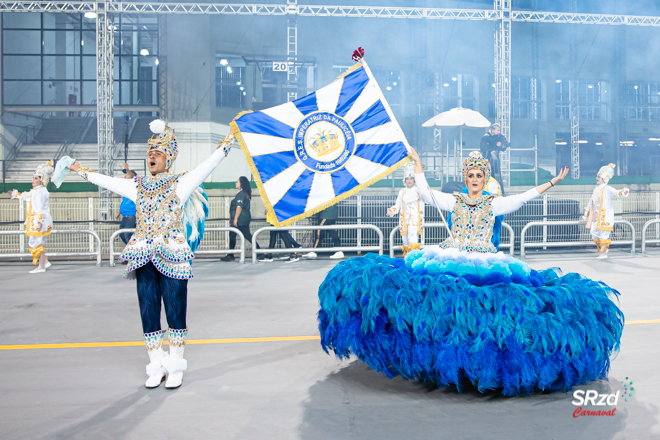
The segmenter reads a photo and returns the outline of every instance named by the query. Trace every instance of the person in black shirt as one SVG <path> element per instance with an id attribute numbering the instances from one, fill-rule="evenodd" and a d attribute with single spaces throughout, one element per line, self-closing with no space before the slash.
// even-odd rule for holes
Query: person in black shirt
<path id="1" fill-rule="evenodd" d="M 500 133 L 500 125 L 496 123 L 491 125 L 489 132 L 482 137 L 480 145 L 480 149 L 482 156 L 488 160 L 491 166 L 492 177 L 502 186 L 502 182 L 499 153 L 504 151 L 511 146 L 510 145 L 506 138 Z"/>
<path id="2" fill-rule="evenodd" d="M 251 213 L 250 209 L 251 197 L 251 189 L 249 181 L 245 176 L 241 176 L 236 182 L 236 189 L 240 190 L 231 202 L 230 209 L 230 226 L 235 227 L 243 233 L 246 241 L 251 242 L 252 238 L 250 231 Z M 236 243 L 236 233 L 230 232 L 229 248 L 234 250 Z M 223 261 L 232 261 L 235 259 L 234 254 L 228 254 L 220 260 Z"/>
<path id="3" fill-rule="evenodd" d="M 335 204 L 318 213 L 320 222 L 319 225 L 332 225 L 336 224 L 338 217 L 338 204 Z M 316 238 L 314 248 L 317 248 L 324 237 L 329 236 L 332 241 L 334 247 L 341 247 L 341 242 L 337 230 L 317 230 Z M 329 257 L 332 259 L 339 259 L 344 258 L 344 254 L 342 251 L 338 251 Z M 303 255 L 303 258 L 309 259 L 313 259 L 317 258 L 317 253 L 313 252 L 308 253 Z"/>

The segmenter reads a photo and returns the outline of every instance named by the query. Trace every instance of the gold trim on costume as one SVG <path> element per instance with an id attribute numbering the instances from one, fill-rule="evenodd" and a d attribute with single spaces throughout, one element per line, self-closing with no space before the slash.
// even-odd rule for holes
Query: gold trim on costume
<path id="1" fill-rule="evenodd" d="M 605 188 L 601 189 L 599 205 L 599 213 L 597 217 L 597 224 L 596 226 L 598 230 L 613 231 L 613 227 L 607 222 L 605 222 L 605 218 L 607 211 L 603 207 L 603 201 L 604 189 Z"/>
<path id="2" fill-rule="evenodd" d="M 45 253 L 45 249 L 43 245 L 40 245 L 35 248 L 30 248 L 29 250 L 32 255 L 33 255 L 33 259 L 32 264 L 35 265 L 37 264 L 40 257 L 42 253 Z"/>

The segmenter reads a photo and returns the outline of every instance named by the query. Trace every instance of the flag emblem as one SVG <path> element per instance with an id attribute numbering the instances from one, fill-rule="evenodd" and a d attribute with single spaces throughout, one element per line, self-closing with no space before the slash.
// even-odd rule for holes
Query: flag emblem
<path id="1" fill-rule="evenodd" d="M 362 60 L 332 83 L 303 98 L 265 110 L 240 113 L 231 124 L 232 132 L 237 139 L 249 165 L 266 208 L 268 220 L 276 226 L 290 225 L 350 196 L 392 173 L 408 161 L 408 143 L 367 64 Z"/>

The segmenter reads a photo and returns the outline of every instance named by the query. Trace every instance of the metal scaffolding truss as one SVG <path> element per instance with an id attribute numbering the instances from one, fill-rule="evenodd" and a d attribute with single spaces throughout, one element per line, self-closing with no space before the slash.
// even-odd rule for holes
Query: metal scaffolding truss
<path id="1" fill-rule="evenodd" d="M 114 104 L 113 91 L 113 75 L 114 57 L 113 53 L 114 41 L 114 21 L 112 15 L 106 11 L 109 3 L 104 0 L 98 0 L 96 7 L 97 18 L 96 23 L 96 46 L 97 52 L 96 56 L 97 78 L 97 122 L 98 144 L 98 167 L 101 174 L 112 176 L 114 172 L 114 143 L 113 134 L 114 130 L 113 123 Z M 99 211 L 101 219 L 108 220 L 112 219 L 112 195 L 110 191 L 99 188 Z"/>
<path id="2" fill-rule="evenodd" d="M 505 18 L 515 22 L 535 22 L 640 26 L 660 26 L 660 17 L 605 14 L 591 14 L 533 11 L 520 11 L 489 9 L 416 8 L 412 7 L 379 7 L 373 6 L 262 4 L 231 4 L 163 2 L 113 2 L 108 4 L 108 11 L 114 13 L 200 14 L 229 15 L 290 15 L 324 17 L 404 18 L 411 19 L 501 20 Z M 95 12 L 95 1 L 73 1 L 69 2 L 43 1 L 0 1 L 0 12 Z"/>
<path id="3" fill-rule="evenodd" d="M 297 57 L 298 53 L 297 49 L 298 45 L 297 32 L 297 21 L 295 15 L 287 20 L 287 86 L 294 88 L 291 90 L 287 90 L 287 102 L 295 101 L 298 97 L 297 88 L 298 76 Z M 297 0 L 287 0 L 287 8 L 293 9 L 297 8 Z"/>
<path id="4" fill-rule="evenodd" d="M 494 0 L 494 6 L 504 19 L 500 20 L 495 31 L 494 61 L 495 85 L 495 105 L 497 122 L 500 124 L 501 133 L 508 141 L 510 138 L 510 108 L 511 86 L 511 22 L 510 18 L 511 4 L 511 0 Z M 508 149 L 500 154 L 501 166 L 502 185 L 507 191 L 510 186 L 510 152 Z"/>

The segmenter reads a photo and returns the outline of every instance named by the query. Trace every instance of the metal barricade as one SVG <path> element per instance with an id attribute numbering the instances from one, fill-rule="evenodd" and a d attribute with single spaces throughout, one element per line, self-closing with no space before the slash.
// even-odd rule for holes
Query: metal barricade
<path id="1" fill-rule="evenodd" d="M 228 231 L 237 233 L 240 238 L 240 249 L 231 249 L 196 250 L 194 255 L 209 255 L 221 253 L 240 253 L 240 263 L 244 265 L 245 259 L 245 239 L 243 234 L 239 229 L 232 227 L 214 227 L 210 228 L 206 228 L 204 233 L 211 232 L 219 232 Z M 117 236 L 123 233 L 134 232 L 135 228 L 128 228 L 126 229 L 121 229 L 114 232 L 111 236 L 109 242 L 109 263 L 110 267 L 115 267 L 115 257 L 121 255 L 121 252 L 114 252 L 114 242 Z"/>
<path id="2" fill-rule="evenodd" d="M 353 225 L 338 225 L 296 226 L 276 227 L 270 226 L 261 228 L 254 232 L 252 240 L 252 256 L 253 264 L 256 264 L 258 254 L 282 253 L 291 253 L 293 248 L 263 249 L 265 248 L 257 249 L 256 244 L 258 235 L 263 232 L 268 231 L 293 231 L 310 230 L 314 231 L 323 230 L 350 230 L 369 229 L 375 231 L 379 236 L 379 246 L 362 246 L 361 244 L 357 246 L 343 247 L 311 248 L 295 248 L 295 252 L 311 252 L 321 250 L 325 252 L 354 251 L 377 251 L 381 256 L 383 252 L 383 233 L 377 226 L 370 224 L 355 224 Z"/>
<path id="3" fill-rule="evenodd" d="M 73 230 L 51 230 L 51 234 L 89 234 L 96 244 L 95 249 L 91 249 L 87 252 L 46 252 L 47 256 L 52 257 L 63 257 L 86 256 L 96 256 L 97 266 L 101 266 L 102 259 L 101 254 L 102 250 L 100 237 L 96 232 L 89 230 L 71 229 Z M 20 253 L 6 254 L 0 253 L 0 258 L 32 258 L 32 254 L 28 253 Z M 0 235 L 18 235 L 25 234 L 25 231 L 21 230 L 10 231 L 3 230 L 0 231 Z"/>
<path id="4" fill-rule="evenodd" d="M 520 250 L 522 259 L 525 255 L 525 247 L 556 247 L 579 246 L 588 246 L 594 243 L 591 241 L 565 241 L 551 242 L 525 243 L 525 234 L 531 227 L 540 226 L 551 226 L 574 225 L 583 225 L 587 222 L 580 220 L 576 221 L 543 221 L 527 223 L 521 232 Z M 632 240 L 621 240 L 613 241 L 612 244 L 631 244 L 631 254 L 635 254 L 635 230 L 634 226 L 631 222 L 624 220 L 615 220 L 613 224 L 625 224 L 631 228 Z"/>
<path id="5" fill-rule="evenodd" d="M 651 244 L 656 243 L 660 243 L 660 239 L 651 239 L 647 240 L 646 237 L 647 229 L 650 225 L 655 224 L 660 224 L 660 219 L 653 219 L 655 220 L 650 220 L 645 223 L 642 230 L 642 240 L 641 249 L 642 253 L 645 253 L 646 249 L 646 244 L 647 242 Z"/>
<path id="6" fill-rule="evenodd" d="M 245 264 L 245 252 L 246 254 L 245 238 L 242 232 L 238 229 L 234 227 L 213 227 L 209 228 L 205 228 L 205 234 L 208 232 L 220 232 L 227 231 L 236 233 L 240 238 L 240 249 L 224 249 L 196 250 L 194 255 L 210 255 L 214 254 L 223 253 L 231 254 L 240 253 L 240 258 L 239 260 L 241 264 Z"/>
<path id="7" fill-rule="evenodd" d="M 515 239 L 514 232 L 511 226 L 503 222 L 501 226 L 508 231 L 509 238 L 509 242 L 506 244 L 500 244 L 500 249 L 504 248 L 508 248 L 511 256 L 515 255 L 514 254 L 514 241 Z M 402 250 L 402 246 L 394 246 L 394 238 L 395 234 L 399 229 L 398 225 L 392 229 L 390 233 L 389 240 L 390 257 L 394 257 L 394 250 Z M 428 223 L 423 225 L 425 229 L 433 227 L 438 227 L 442 228 L 445 227 L 445 223 Z M 426 247 L 424 240 L 424 236 L 422 236 L 421 247 L 422 248 Z"/>

